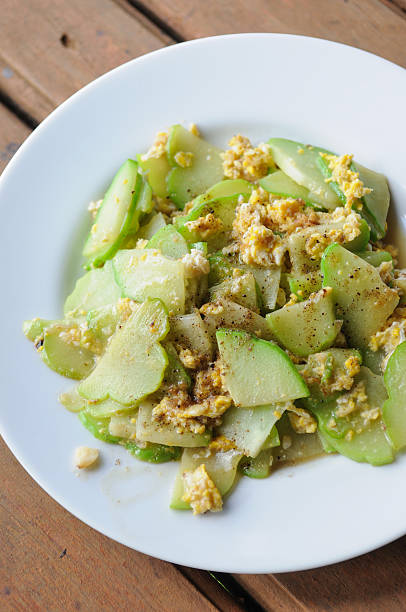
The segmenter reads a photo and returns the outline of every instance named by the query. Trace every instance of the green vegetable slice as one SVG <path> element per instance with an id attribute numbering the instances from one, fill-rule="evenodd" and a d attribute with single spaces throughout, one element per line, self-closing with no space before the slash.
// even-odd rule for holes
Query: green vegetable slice
<path id="1" fill-rule="evenodd" d="M 79 385 L 79 393 L 88 400 L 103 400 L 109 397 L 117 402 L 128 406 L 136 403 L 159 388 L 163 378 L 168 361 L 166 354 L 160 343 L 165 337 L 169 329 L 168 318 L 165 308 L 160 300 L 147 300 L 130 317 L 121 329 L 117 330 L 92 374 Z"/>
<path id="2" fill-rule="evenodd" d="M 338 306 L 337 314 L 343 321 L 343 330 L 350 344 L 355 347 L 366 348 L 372 335 L 379 330 L 396 307 L 400 299 L 396 291 L 387 287 L 382 281 L 376 268 L 338 244 L 332 244 L 325 250 L 320 267 L 324 276 L 323 287 L 332 287 L 334 291 L 334 299 Z"/>
<path id="3" fill-rule="evenodd" d="M 250 407 L 284 402 L 302 397 L 308 396 L 309 392 L 305 383 L 286 353 L 275 344 L 255 337 L 246 332 L 230 330 L 219 330 L 216 334 L 220 354 L 225 372 L 225 383 L 236 405 Z"/>
<path id="4" fill-rule="evenodd" d="M 190 132 L 180 125 L 175 125 L 170 129 L 167 146 L 168 161 L 173 167 L 167 177 L 167 188 L 169 196 L 178 207 L 182 209 L 186 203 L 190 201 L 223 178 L 223 171 L 222 160 L 220 156 L 220 150 Z M 177 162 L 180 153 L 192 153 L 193 157 L 190 167 L 181 167 Z"/>
<path id="5" fill-rule="evenodd" d="M 406 342 L 402 342 L 395 350 L 388 361 L 384 376 L 384 381 L 389 397 L 385 402 L 382 409 L 384 422 L 386 426 L 386 432 L 396 451 L 398 451 L 406 447 L 406 396 L 405 392 L 406 352 Z"/>
<path id="6" fill-rule="evenodd" d="M 138 163 L 129 159 L 119 169 L 106 193 L 84 247 L 83 254 L 88 260 L 88 267 L 100 267 L 104 262 L 115 254 L 130 228 L 142 183 L 142 176 L 138 173 Z"/>

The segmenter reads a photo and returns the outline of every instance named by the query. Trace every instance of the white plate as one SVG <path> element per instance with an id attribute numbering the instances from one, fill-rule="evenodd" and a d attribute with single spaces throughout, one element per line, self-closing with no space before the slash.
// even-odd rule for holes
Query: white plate
<path id="1" fill-rule="evenodd" d="M 95 441 L 75 417 L 58 404 L 57 395 L 71 384 L 45 367 L 21 332 L 21 320 L 35 316 L 56 318 L 79 270 L 77 255 L 87 229 L 87 201 L 100 197 L 122 160 L 146 149 L 157 131 L 179 121 L 196 121 L 208 139 L 222 146 L 233 133 L 241 132 L 256 141 L 279 135 L 322 145 L 335 151 L 353 152 L 361 163 L 387 174 L 396 208 L 399 238 L 406 211 L 406 177 L 404 169 L 406 74 L 401 68 L 365 52 L 326 41 L 288 35 L 248 34 L 206 39 L 169 47 L 128 63 L 93 82 L 62 105 L 32 135 L 15 156 L 0 181 L 1 237 L 3 259 L 1 383 L 2 391 L 1 425 L 6 442 L 31 476 L 58 502 L 93 528 L 137 550 L 175 563 L 228 572 L 281 572 L 320 566 L 358 555 L 393 540 L 406 532 L 406 457 L 401 455 L 393 465 L 376 468 L 335 456 L 279 471 L 264 481 L 243 479 L 227 502 L 223 513 L 195 518 L 191 514 L 169 510 L 168 503 L 177 464 L 149 465 L 136 461 L 122 449 Z M 76 476 L 71 463 L 72 450 L 81 443 L 100 447 L 103 459 L 100 469 Z"/>

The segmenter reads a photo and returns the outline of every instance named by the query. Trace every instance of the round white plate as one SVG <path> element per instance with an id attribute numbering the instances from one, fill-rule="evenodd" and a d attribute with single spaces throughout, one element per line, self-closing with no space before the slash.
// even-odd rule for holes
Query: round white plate
<path id="1" fill-rule="evenodd" d="M 122 449 L 93 440 L 76 417 L 58 405 L 57 394 L 70 387 L 70 382 L 53 373 L 43 364 L 21 332 L 22 320 L 34 317 L 59 318 L 64 299 L 79 272 L 78 256 L 89 223 L 86 207 L 89 200 L 99 198 L 123 160 L 145 150 L 156 132 L 174 123 L 196 121 L 206 138 L 223 147 L 231 135 L 239 131 L 256 141 L 281 136 L 318 144 L 340 152 L 353 152 L 362 164 L 387 174 L 397 212 L 398 239 L 402 237 L 402 222 L 406 214 L 405 129 L 406 71 L 366 52 L 323 40 L 276 34 L 248 34 L 204 39 L 169 47 L 128 63 L 102 77 L 78 92 L 44 121 L 17 153 L 0 180 L 1 236 L 3 259 L 1 379 L 2 396 L 1 425 L 5 441 L 28 472 L 52 497 L 80 519 L 106 535 L 137 550 L 170 561 L 196 567 L 229 572 L 283 572 L 320 566 L 355 556 L 393 540 L 406 532 L 406 456 L 400 456 L 392 465 L 376 468 L 336 456 L 281 470 L 262 482 L 243 478 L 227 502 L 223 513 L 197 517 L 167 508 L 177 464 L 151 465 L 138 462 Z M 72 451 L 82 443 L 101 448 L 102 464 L 97 470 L 77 475 L 72 466 Z"/>

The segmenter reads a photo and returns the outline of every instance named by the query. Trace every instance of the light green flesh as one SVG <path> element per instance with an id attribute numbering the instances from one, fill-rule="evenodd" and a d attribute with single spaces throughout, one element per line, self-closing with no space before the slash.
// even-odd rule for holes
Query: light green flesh
<path id="1" fill-rule="evenodd" d="M 130 228 L 142 183 L 142 178 L 138 171 L 138 164 L 132 160 L 127 160 L 118 171 L 106 193 L 84 247 L 83 254 L 88 260 L 91 266 L 98 267 L 115 254 Z"/>
<path id="2" fill-rule="evenodd" d="M 162 300 L 169 310 L 175 313 L 183 313 L 185 303 L 185 292 L 184 269 L 182 262 L 170 259 L 151 249 L 133 249 L 119 251 L 113 261 L 113 266 L 117 283 L 121 288 L 124 297 L 128 297 L 141 302 L 148 298 L 158 298 Z"/>
<path id="3" fill-rule="evenodd" d="M 253 311 L 259 312 L 258 305 L 256 283 L 254 275 L 252 273 L 248 272 L 236 278 L 226 279 L 218 285 L 211 287 L 209 291 L 210 301 L 221 301 L 224 299 L 235 302 Z"/>
<path id="4" fill-rule="evenodd" d="M 164 339 L 169 329 L 168 318 L 164 306 L 160 300 L 147 300 L 142 306 L 133 313 L 121 329 L 117 330 L 93 372 L 79 387 L 79 393 L 88 400 L 103 400 L 109 397 L 114 400 L 125 405 L 131 405 L 157 390 L 161 384 L 168 361 L 165 351 L 160 344 L 160 340 Z"/>
<path id="5" fill-rule="evenodd" d="M 166 178 L 171 168 L 166 155 L 156 158 L 152 157 L 144 160 L 142 155 L 138 155 L 137 160 L 141 169 L 147 177 L 148 182 L 154 194 L 159 197 L 164 198 L 168 197 L 166 182 Z"/>
<path id="6" fill-rule="evenodd" d="M 119 311 L 116 305 L 109 305 L 89 311 L 87 318 L 87 323 L 88 327 L 92 332 L 96 338 L 106 344 L 109 339 L 114 333 L 119 322 L 120 322 L 121 318 Z"/>
<path id="7" fill-rule="evenodd" d="M 168 194 L 176 205 L 180 208 L 213 185 L 219 182 L 223 177 L 223 171 L 222 160 L 220 156 L 220 150 L 190 132 L 180 125 L 175 125 L 170 129 L 167 147 L 168 159 L 173 168 L 167 176 L 167 186 Z M 175 157 L 178 152 L 193 152 L 193 158 L 191 166 L 186 168 L 179 167 L 176 162 Z"/>
<path id="8" fill-rule="evenodd" d="M 322 287 L 322 278 L 320 270 L 315 270 L 306 274 L 288 275 L 289 291 L 298 297 L 299 301 L 302 301 L 306 299 L 313 293 L 319 291 Z"/>
<path id="9" fill-rule="evenodd" d="M 39 318 L 35 318 L 31 320 L 24 321 L 23 326 L 23 332 L 27 339 L 33 342 L 43 333 L 44 329 L 52 325 L 55 322 L 51 320 L 47 320 Z"/>
<path id="10" fill-rule="evenodd" d="M 203 321 L 201 316 L 198 310 L 194 310 L 191 314 L 178 316 L 170 318 L 170 338 L 176 343 L 193 350 L 199 354 L 205 356 L 209 359 L 213 356 L 213 345 L 207 327 Z"/>
<path id="11" fill-rule="evenodd" d="M 48 367 L 60 374 L 66 377 L 79 380 L 88 376 L 95 366 L 95 355 L 88 349 L 72 344 L 61 338 L 60 333 L 64 331 L 68 331 L 73 326 L 55 323 L 50 327 L 46 328 L 44 331 L 42 350 L 39 351 L 41 357 Z"/>
<path id="12" fill-rule="evenodd" d="M 286 353 L 275 344 L 255 337 L 243 331 L 219 330 L 216 334 L 220 354 L 225 371 L 225 383 L 235 404 L 239 406 L 251 407 L 284 402 L 302 397 L 306 397 L 309 393 L 306 385 Z"/>
<path id="13" fill-rule="evenodd" d="M 235 481 L 238 464 L 243 454 L 235 450 L 231 450 L 224 452 L 212 453 L 207 456 L 207 449 L 192 448 L 183 450 L 181 463 L 179 471 L 175 481 L 170 507 L 174 509 L 190 509 L 189 504 L 183 501 L 184 490 L 182 474 L 187 471 L 194 471 L 199 465 L 204 464 L 209 475 L 222 496 L 229 492 Z"/>
<path id="14" fill-rule="evenodd" d="M 392 462 L 394 457 L 393 449 L 386 436 L 384 430 L 385 426 L 381 418 L 371 421 L 368 425 L 364 426 L 364 420 L 358 410 L 345 417 L 339 418 L 335 416 L 336 400 L 332 399 L 314 405 L 312 409 L 317 417 L 321 436 L 325 439 L 327 444 L 335 449 L 339 453 L 359 462 L 367 462 L 373 465 L 380 465 Z M 383 377 L 374 375 L 368 368 L 362 366 L 360 374 L 355 378 L 355 383 L 364 382 L 369 408 L 382 408 L 387 396 L 383 381 Z M 354 431 L 354 437 L 350 440 L 346 440 L 345 436 L 350 430 Z M 334 417 L 338 427 L 333 429 L 329 423 Z M 356 433 L 358 428 L 362 428 L 362 432 Z"/>
<path id="15" fill-rule="evenodd" d="M 272 334 L 265 318 L 254 312 L 234 302 L 232 302 L 224 299 L 214 304 L 214 311 L 205 315 L 204 321 L 208 329 L 215 342 L 215 333 L 217 329 L 224 328 L 244 330 L 260 337 L 266 340 L 272 340 Z"/>
<path id="16" fill-rule="evenodd" d="M 130 415 L 112 415 L 109 422 L 108 429 L 109 432 L 112 436 L 124 439 L 130 440 L 134 440 L 136 437 L 136 416 L 139 410 L 137 410 Z"/>
<path id="17" fill-rule="evenodd" d="M 114 274 L 111 261 L 105 263 L 103 268 L 91 270 L 78 280 L 73 291 L 67 298 L 64 305 L 64 312 L 65 316 L 81 316 L 92 310 L 108 305 L 116 303 L 121 296 L 121 291 L 115 280 Z"/>
<path id="18" fill-rule="evenodd" d="M 178 433 L 174 425 L 166 424 L 161 424 L 153 420 L 152 416 L 153 404 L 150 402 L 142 402 L 139 407 L 136 426 L 136 434 L 138 440 L 162 444 L 169 446 L 188 447 L 190 448 L 208 446 L 212 435 L 208 432 L 203 434 L 195 434 L 190 432 Z"/>
<path id="19" fill-rule="evenodd" d="M 259 185 L 268 192 L 274 195 L 287 198 L 290 197 L 296 199 L 301 199 L 305 202 L 311 204 L 309 194 L 309 190 L 296 182 L 281 170 L 277 170 L 258 181 Z"/>
<path id="20" fill-rule="evenodd" d="M 355 254 L 371 265 L 375 267 L 379 267 L 381 263 L 386 262 L 392 261 L 392 256 L 386 251 L 363 251 L 355 253 Z"/>
<path id="21" fill-rule="evenodd" d="M 283 406 L 279 407 L 276 405 L 269 405 L 265 406 L 257 406 L 253 408 L 237 407 L 231 407 L 224 413 L 222 424 L 217 428 L 217 432 L 235 443 L 236 447 L 246 455 L 254 458 L 259 454 L 273 427 L 280 417 L 284 410 Z"/>
<path id="22" fill-rule="evenodd" d="M 373 351 L 370 349 L 366 349 L 362 351 L 363 357 L 363 364 L 370 369 L 373 373 L 378 375 L 382 375 L 383 371 L 383 362 L 385 355 L 384 350 Z"/>
<path id="23" fill-rule="evenodd" d="M 273 450 L 274 463 L 286 463 L 290 464 L 299 463 L 323 455 L 324 449 L 317 432 L 310 434 L 299 434 L 295 432 L 290 423 L 287 413 L 285 413 L 277 424 L 279 436 L 282 445 Z M 283 448 L 284 436 L 289 436 L 290 447 Z"/>
<path id="24" fill-rule="evenodd" d="M 166 340 L 163 345 L 168 358 L 168 365 L 165 371 L 164 379 L 164 383 L 169 386 L 175 385 L 177 386 L 182 385 L 186 385 L 187 389 L 191 387 L 191 380 L 186 370 L 183 366 L 179 358 L 176 350 L 172 343 Z"/>
<path id="25" fill-rule="evenodd" d="M 60 402 L 65 408 L 71 412 L 77 413 L 86 408 L 87 403 L 85 399 L 78 393 L 77 385 L 68 391 L 60 394 L 58 398 Z"/>
<path id="26" fill-rule="evenodd" d="M 276 266 L 269 268 L 263 268 L 243 265 L 237 267 L 252 273 L 259 289 L 263 308 L 267 311 L 271 311 L 275 308 L 280 284 L 281 272 L 281 268 Z"/>
<path id="27" fill-rule="evenodd" d="M 234 266 L 230 264 L 226 256 L 220 252 L 212 253 L 212 254 L 208 256 L 208 260 L 210 265 L 210 270 L 208 278 L 209 286 L 212 286 L 220 283 L 232 275 L 233 270 Z"/>
<path id="28" fill-rule="evenodd" d="M 146 224 L 141 226 L 137 234 L 137 239 L 141 239 L 150 240 L 154 236 L 157 231 L 166 226 L 166 222 L 164 217 L 162 213 L 154 214 Z"/>
<path id="29" fill-rule="evenodd" d="M 406 365 L 406 342 L 402 342 L 395 350 L 389 359 L 385 372 L 384 377 L 385 384 L 389 397 L 382 406 L 383 417 L 386 427 L 386 432 L 394 447 L 397 451 L 406 447 L 406 383 L 405 379 Z"/>
<path id="30" fill-rule="evenodd" d="M 245 476 L 256 479 L 267 478 L 271 471 L 271 466 L 273 462 L 273 448 L 268 448 L 259 452 L 259 453 L 255 458 L 249 457 L 243 457 L 238 468 Z"/>
<path id="31" fill-rule="evenodd" d="M 271 148 L 272 157 L 281 170 L 295 182 L 309 190 L 309 199 L 325 208 L 332 210 L 338 206 L 342 205 L 340 199 L 335 192 L 325 180 L 318 163 L 319 155 L 320 151 L 327 152 L 317 147 L 309 148 L 309 145 L 304 145 L 298 142 L 293 141 L 281 138 L 271 138 L 268 142 Z M 299 153 L 298 150 L 303 150 L 303 153 Z"/>
<path id="32" fill-rule="evenodd" d="M 122 413 L 126 413 L 135 409 L 135 406 L 131 405 L 130 406 L 126 406 L 115 401 L 110 398 L 104 400 L 95 402 L 86 401 L 86 410 L 92 417 L 97 418 L 108 418 L 114 415 L 118 416 L 122 414 Z"/>
<path id="33" fill-rule="evenodd" d="M 335 319 L 334 302 L 332 292 L 321 291 L 312 295 L 308 300 L 284 307 L 272 313 L 268 314 L 266 318 L 273 334 L 279 343 L 298 356 L 305 357 L 312 353 L 317 353 L 331 346 L 340 330 L 341 324 Z"/>
<path id="34" fill-rule="evenodd" d="M 398 304 L 399 298 L 396 292 L 385 285 L 382 281 L 377 270 L 362 259 L 351 253 L 337 243 L 328 247 L 324 253 L 321 264 L 321 268 L 324 279 L 323 286 L 334 288 L 334 299 L 338 306 L 337 315 L 344 320 L 343 330 L 350 345 L 355 347 L 366 348 L 372 335 L 379 330 Z"/>
<path id="35" fill-rule="evenodd" d="M 130 234 L 134 234 L 138 232 L 140 225 L 140 221 L 143 217 L 151 212 L 153 208 L 154 204 L 152 197 L 152 190 L 150 186 L 146 180 L 143 180 L 141 186 L 140 191 L 135 210 L 133 214 L 130 226 L 128 232 Z"/>
<path id="36" fill-rule="evenodd" d="M 214 185 L 207 190 L 204 197 L 210 200 L 216 200 L 216 199 L 230 196 L 241 195 L 248 197 L 251 195 L 253 189 L 253 185 L 247 181 L 243 179 L 226 179 Z"/>
<path id="37" fill-rule="evenodd" d="M 173 225 L 167 225 L 159 229 L 149 241 L 146 247 L 161 250 L 162 255 L 176 259 L 181 258 L 189 252 L 189 249 L 186 241 L 183 236 L 179 233 Z"/>

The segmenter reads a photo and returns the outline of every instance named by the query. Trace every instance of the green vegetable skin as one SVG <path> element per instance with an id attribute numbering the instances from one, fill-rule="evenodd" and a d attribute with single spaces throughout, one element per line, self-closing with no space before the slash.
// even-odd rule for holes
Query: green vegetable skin
<path id="1" fill-rule="evenodd" d="M 138 198 L 143 182 L 142 178 L 138 171 L 138 164 L 132 160 L 127 160 L 118 171 L 106 193 L 84 247 L 83 254 L 88 260 L 88 267 L 98 267 L 115 254 L 130 229 Z"/>
<path id="2" fill-rule="evenodd" d="M 396 451 L 398 451 L 406 447 L 406 387 L 405 379 L 406 365 L 406 342 L 402 342 L 395 350 L 389 359 L 385 372 L 384 377 L 385 384 L 389 397 L 385 402 L 382 409 L 383 415 L 383 419 L 386 425 L 386 432 Z"/>

